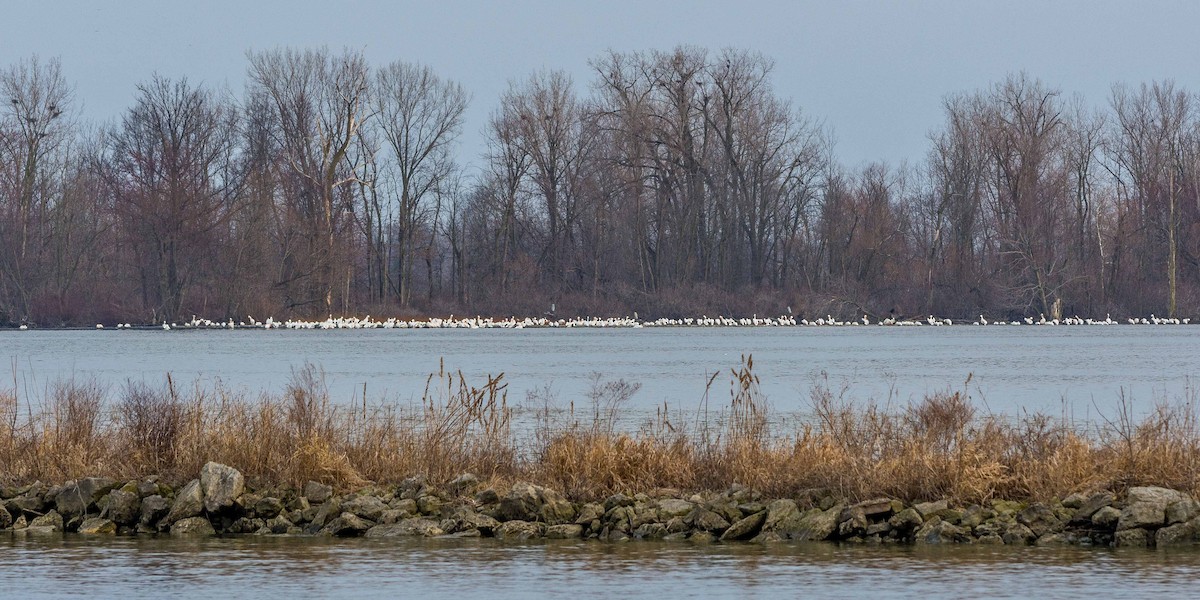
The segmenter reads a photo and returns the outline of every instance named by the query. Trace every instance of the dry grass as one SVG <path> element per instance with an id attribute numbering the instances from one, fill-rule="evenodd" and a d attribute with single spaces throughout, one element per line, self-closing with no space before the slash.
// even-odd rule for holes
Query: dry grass
<path id="1" fill-rule="evenodd" d="M 815 386 L 810 401 L 811 417 L 784 431 L 761 396 L 751 358 L 730 374 L 729 402 L 711 410 L 707 398 L 696 415 L 673 414 L 665 405 L 639 425 L 621 421 L 637 384 L 597 379 L 584 407 L 555 412 L 548 404 L 533 414 L 532 422 L 514 426 L 503 375 L 487 378 L 476 388 L 459 372 L 440 371 L 430 377 L 420 406 L 333 403 L 317 368 L 299 370 L 281 394 L 249 398 L 221 387 L 180 390 L 170 378 L 161 388 L 134 383 L 114 392 L 90 381 L 60 381 L 32 400 L 0 390 L 0 478 L 9 482 L 56 481 L 85 476 L 136 478 L 157 475 L 176 482 L 190 479 L 209 459 L 233 465 L 258 485 L 297 484 L 312 479 L 350 488 L 372 482 L 393 482 L 416 474 L 441 483 L 467 471 L 498 484 L 522 478 L 560 489 L 578 500 L 663 488 L 700 491 L 744 485 L 771 495 L 797 497 L 831 494 L 852 499 L 884 495 L 910 500 L 947 497 L 961 501 L 1046 499 L 1074 492 L 1152 484 L 1200 492 L 1200 421 L 1193 396 L 1173 405 L 1161 404 L 1145 418 L 1137 419 L 1132 403 L 1124 399 L 1117 414 L 1081 431 L 1062 420 L 1035 414 L 1013 419 L 978 414 L 963 392 L 938 393 L 900 411 L 851 402 L 822 385 Z M 714 375 L 708 391 L 720 386 Z"/>

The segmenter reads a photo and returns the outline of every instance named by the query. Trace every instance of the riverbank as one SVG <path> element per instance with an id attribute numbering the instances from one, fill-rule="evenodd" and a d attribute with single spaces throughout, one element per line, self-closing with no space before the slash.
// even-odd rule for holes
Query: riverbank
<path id="1" fill-rule="evenodd" d="M 669 488 L 631 495 L 618 493 L 594 502 L 574 502 L 556 490 L 520 481 L 501 490 L 465 473 L 438 487 L 421 478 L 409 478 L 395 485 L 371 486 L 337 495 L 332 487 L 311 480 L 299 489 L 288 486 L 247 489 L 243 475 L 232 467 L 208 462 L 196 478 L 177 489 L 153 479 L 123 482 L 102 478 L 87 478 L 54 486 L 42 484 L 0 488 L 0 528 L 21 535 L 56 535 L 66 531 L 86 535 L 306 535 L 380 538 L 403 537 L 493 537 L 506 540 L 566 539 L 687 541 L 691 543 L 740 542 L 832 541 L 850 543 L 1060 545 L 1137 547 L 1191 546 L 1200 543 L 1200 503 L 1187 493 L 1158 487 L 1134 487 L 1121 494 L 1103 491 L 1038 502 L 994 500 L 983 505 L 955 503 L 942 499 L 915 503 L 884 497 L 855 502 L 814 491 L 787 498 L 772 498 L 740 485 L 719 493 L 686 494 Z"/>
<path id="2" fill-rule="evenodd" d="M 1195 494 L 1200 477 L 1200 424 L 1192 398 L 1145 408 L 1124 401 L 1117 412 L 1084 424 L 1034 413 L 1017 417 L 980 414 L 964 392 L 936 393 L 907 406 L 891 407 L 846 400 L 826 387 L 814 386 L 803 416 L 778 414 L 761 395 L 752 359 L 728 374 L 728 392 L 715 375 L 699 408 L 683 413 L 664 408 L 629 419 L 624 407 L 638 386 L 623 380 L 597 380 L 585 397 L 565 404 L 528 398 L 519 408 L 510 406 L 503 374 L 472 383 L 461 374 L 442 371 L 430 377 L 420 400 L 409 404 L 333 404 L 317 368 L 301 369 L 281 392 L 250 395 L 220 387 L 131 384 L 115 391 L 87 381 L 58 381 L 39 399 L 0 390 L 0 484 L 15 486 L 96 477 L 137 482 L 152 477 L 172 486 L 183 486 L 210 460 L 235 467 L 255 489 L 320 481 L 344 493 L 370 484 L 393 485 L 413 475 L 437 484 L 469 471 L 499 490 L 523 480 L 560 491 L 575 503 L 597 501 L 619 493 L 632 495 L 669 487 L 690 493 L 720 493 L 739 485 L 773 498 L 788 498 L 810 489 L 852 502 L 887 496 L 911 503 L 932 499 L 985 506 L 992 501 L 1042 502 L 1109 489 L 1119 495 L 1132 487 L 1157 486 Z"/>

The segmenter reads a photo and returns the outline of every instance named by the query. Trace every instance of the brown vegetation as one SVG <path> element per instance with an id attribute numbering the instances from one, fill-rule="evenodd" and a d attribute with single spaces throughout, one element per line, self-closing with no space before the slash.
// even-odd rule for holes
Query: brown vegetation
<path id="1" fill-rule="evenodd" d="M 520 412 L 508 405 L 503 375 L 473 387 L 457 372 L 432 375 L 420 406 L 331 404 L 319 371 L 310 367 L 297 373 L 282 394 L 245 397 L 221 388 L 180 391 L 169 378 L 162 389 L 132 384 L 115 397 L 93 383 L 65 382 L 51 386 L 40 402 L 30 402 L 11 392 L 0 393 L 0 478 L 11 482 L 58 481 L 91 475 L 130 479 L 157 475 L 174 482 L 186 481 L 208 460 L 232 465 L 260 484 L 299 484 L 312 479 L 348 488 L 369 482 L 396 482 L 416 474 L 443 483 L 466 471 L 500 484 L 526 479 L 562 491 L 579 500 L 664 488 L 720 491 L 738 483 L 777 497 L 827 493 L 854 499 L 883 496 L 914 500 L 945 497 L 962 501 L 1049 499 L 1080 491 L 1155 485 L 1200 492 L 1200 421 L 1191 403 L 1158 407 L 1144 419 L 1135 420 L 1129 403 L 1113 418 L 1081 432 L 1068 423 L 1036 414 L 1016 419 L 977 415 L 968 398 L 959 392 L 936 394 L 899 412 L 848 402 L 819 386 L 811 395 L 812 414 L 791 430 L 782 430 L 758 393 L 751 359 L 732 374 L 731 402 L 720 410 L 702 410 L 690 418 L 663 408 L 639 427 L 626 427 L 621 406 L 638 387 L 623 381 L 597 382 L 588 408 Z M 514 413 L 529 418 L 515 423 Z"/>

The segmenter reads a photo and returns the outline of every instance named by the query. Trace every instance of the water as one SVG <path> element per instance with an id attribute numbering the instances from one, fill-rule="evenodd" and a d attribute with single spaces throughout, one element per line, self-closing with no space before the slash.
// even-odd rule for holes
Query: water
<path id="1" fill-rule="evenodd" d="M 469 598 L 548 597 L 599 598 L 626 597 L 780 598 L 845 596 L 950 598 L 1003 597 L 1190 597 L 1200 576 L 1200 550 L 1161 551 L 1070 548 L 837 546 L 833 544 L 717 545 L 648 542 L 614 543 L 575 541 L 510 544 L 491 540 L 390 540 L 246 537 L 215 539 L 40 537 L 0 534 L 0 551 L 6 565 L 0 572 L 0 591 L 28 598 L 75 596 L 141 598 L 180 597 L 374 597 Z"/>
<path id="2" fill-rule="evenodd" d="M 965 388 L 981 410 L 1007 414 L 1038 411 L 1087 419 L 1115 408 L 1123 392 L 1144 412 L 1154 400 L 1187 398 L 1191 378 L 1200 373 L 1196 328 L 1106 327 L 871 328 L 767 329 L 243 331 L 0 331 L 0 357 L 12 359 L 12 384 L 27 397 L 37 397 L 51 381 L 64 377 L 92 377 L 112 387 L 131 379 L 158 382 L 169 372 L 178 381 L 220 382 L 250 392 L 279 389 L 307 362 L 323 367 L 334 401 L 349 402 L 363 395 L 404 401 L 419 398 L 429 375 L 441 362 L 476 379 L 504 371 L 513 399 L 548 387 L 561 403 L 584 400 L 594 372 L 643 384 L 630 408 L 650 411 L 664 401 L 683 411 L 699 407 L 710 374 L 722 371 L 711 394 L 714 405 L 726 400 L 728 371 L 752 352 L 764 392 L 775 409 L 801 412 L 814 382 L 822 382 L 850 397 L 902 404 L 934 391 Z M 773 598 L 846 596 L 955 598 L 970 597 L 1190 596 L 1200 576 L 1200 550 L 1162 551 L 1067 548 L 846 546 L 833 544 L 705 545 L 655 543 L 539 542 L 509 545 L 495 540 L 391 540 L 239 537 L 214 539 L 39 537 L 0 533 L 0 594 L 27 597 L 256 597 L 313 596 L 392 597 L 398 593 L 427 598 L 571 597 L 584 598 L 637 597 Z"/>
<path id="3" fill-rule="evenodd" d="M 1013 415 L 1027 410 L 1093 422 L 1100 414 L 1112 416 L 1124 392 L 1143 412 L 1157 400 L 1186 398 L 1191 379 L 1200 374 L 1200 328 L 1136 326 L 1090 327 L 739 328 L 471 330 L 207 331 L 0 331 L 0 357 L 11 360 L 15 386 L 35 398 L 56 377 L 86 376 L 116 387 L 131 379 L 161 382 L 167 372 L 178 382 L 221 382 L 252 393 L 283 388 L 294 370 L 309 362 L 322 368 L 335 403 L 362 398 L 409 401 L 421 398 L 429 374 L 438 371 L 441 360 L 449 370 L 461 369 L 472 381 L 481 383 L 485 374 L 505 373 L 510 399 L 515 405 L 531 392 L 554 397 L 560 405 L 584 403 L 595 374 L 642 384 L 628 408 L 650 412 L 664 403 L 684 413 L 699 409 L 711 374 L 721 372 L 710 391 L 710 404 L 720 406 L 729 399 L 729 369 L 739 366 L 742 355 L 751 354 L 770 405 L 781 411 L 804 411 L 814 383 L 820 382 L 849 398 L 902 405 L 932 392 L 965 389 L 982 412 Z"/>

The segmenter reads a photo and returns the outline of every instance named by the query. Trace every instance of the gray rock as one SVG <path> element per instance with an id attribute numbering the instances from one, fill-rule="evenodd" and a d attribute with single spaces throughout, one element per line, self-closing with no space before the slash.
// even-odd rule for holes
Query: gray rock
<path id="1" fill-rule="evenodd" d="M 201 514 L 204 508 L 204 499 L 200 481 L 196 479 L 191 481 L 178 492 L 169 512 L 162 521 L 163 525 L 172 526 L 176 521 L 197 516 Z"/>
<path id="2" fill-rule="evenodd" d="M 181 519 L 173 523 L 170 527 L 170 534 L 174 536 L 212 536 L 216 535 L 216 531 L 210 522 L 206 518 L 198 516 L 194 516 Z"/>
<path id="3" fill-rule="evenodd" d="M 943 520 L 939 517 L 934 516 L 923 524 L 917 531 L 915 535 L 915 541 L 919 544 L 941 544 L 967 541 L 968 537 L 965 531 L 961 528 Z"/>
<path id="4" fill-rule="evenodd" d="M 711 510 L 700 507 L 696 507 L 691 514 L 688 515 L 685 520 L 689 522 L 694 529 L 711 532 L 719 534 L 725 531 L 731 524 L 721 515 Z"/>
<path id="5" fill-rule="evenodd" d="M 1165 521 L 1167 525 L 1188 522 L 1200 514 L 1200 503 L 1190 497 L 1173 502 L 1167 506 L 1165 513 Z"/>
<path id="6" fill-rule="evenodd" d="M 1153 534 L 1145 529 L 1137 528 L 1116 531 L 1114 539 L 1114 544 L 1118 547 L 1139 547 L 1143 548 L 1148 547 L 1153 543 L 1154 539 Z"/>
<path id="7" fill-rule="evenodd" d="M 767 514 L 765 510 L 756 513 L 741 519 L 735 522 L 728 527 L 721 536 L 722 541 L 742 540 L 751 538 L 760 531 L 765 521 Z"/>
<path id="8" fill-rule="evenodd" d="M 668 528 L 665 524 L 659 523 L 648 523 L 638 526 L 633 533 L 634 539 L 645 539 L 649 540 L 662 539 L 670 535 Z"/>
<path id="9" fill-rule="evenodd" d="M 838 524 L 838 517 L 842 511 L 842 507 L 835 505 L 827 510 L 813 509 L 806 512 L 800 518 L 794 531 L 785 532 L 793 539 L 800 540 L 822 541 L 828 539 L 836 529 Z"/>
<path id="10" fill-rule="evenodd" d="M 869 524 L 867 517 L 861 508 L 857 507 L 847 507 L 839 517 L 838 533 L 841 538 L 849 538 L 863 533 Z"/>
<path id="11" fill-rule="evenodd" d="M 1111 506 L 1103 506 L 1094 513 L 1090 519 L 1091 523 L 1099 527 L 1111 529 L 1116 527 L 1121 515 L 1121 511 Z"/>
<path id="12" fill-rule="evenodd" d="M 596 503 L 585 503 L 578 509 L 575 524 L 586 525 L 595 520 L 599 520 L 604 516 L 605 512 L 603 505 Z"/>
<path id="13" fill-rule="evenodd" d="M 1155 529 L 1166 524 L 1166 510 L 1169 505 L 1176 502 L 1191 500 L 1189 496 L 1179 491 L 1158 487 L 1135 487 L 1129 489 L 1126 500 L 1126 505 L 1123 510 L 1116 529 L 1123 530 L 1138 528 L 1146 528 Z"/>
<path id="14" fill-rule="evenodd" d="M 914 508 L 909 507 L 902 510 L 891 517 L 888 522 L 894 528 L 901 531 L 906 532 L 914 531 L 922 525 L 924 520 L 919 512 Z"/>
<path id="15" fill-rule="evenodd" d="M 399 537 L 434 537 L 443 535 L 447 532 L 441 528 L 437 522 L 427 518 L 408 518 L 393 524 L 376 525 L 367 530 L 366 537 L 376 538 Z"/>
<path id="16" fill-rule="evenodd" d="M 480 491 L 475 494 L 475 499 L 476 503 L 482 506 L 496 504 L 500 501 L 500 497 L 496 490 L 490 487 Z"/>
<path id="17" fill-rule="evenodd" d="M 1093 515 L 1103 508 L 1111 506 L 1115 496 L 1110 492 L 1106 491 L 1094 494 L 1089 497 L 1077 507 L 1071 521 L 1074 523 L 1085 523 L 1092 520 Z"/>
<path id="18" fill-rule="evenodd" d="M 2 506 L 0 506 L 0 529 L 7 529 L 12 527 L 14 521 L 12 515 Z"/>
<path id="19" fill-rule="evenodd" d="M 416 501 L 418 511 L 424 515 L 440 515 L 442 507 L 442 501 L 438 496 L 429 494 L 418 497 Z"/>
<path id="20" fill-rule="evenodd" d="M 284 510 L 284 505 L 281 499 L 271 496 L 267 496 L 259 499 L 253 506 L 254 512 L 257 516 L 266 519 L 271 519 L 281 514 Z"/>
<path id="21" fill-rule="evenodd" d="M 767 515 L 762 530 L 769 533 L 780 533 L 784 534 L 795 531 L 799 528 L 801 514 L 795 501 L 788 499 L 780 499 L 767 504 Z"/>
<path id="22" fill-rule="evenodd" d="M 327 533 L 339 537 L 352 537 L 361 535 L 376 525 L 375 524 L 349 512 L 343 512 L 336 518 L 331 521 L 321 529 L 321 533 Z"/>
<path id="23" fill-rule="evenodd" d="M 476 530 L 485 535 L 491 535 L 500 524 L 497 520 L 490 516 L 478 513 L 465 506 L 453 511 L 450 516 L 442 520 L 440 526 L 446 533 L 458 533 L 464 531 Z"/>
<path id="24" fill-rule="evenodd" d="M 168 514 L 171 506 L 169 502 L 163 497 L 159 495 L 153 495 L 143 498 L 140 502 L 140 514 L 139 523 L 143 525 L 150 526 L 155 525 Z"/>
<path id="25" fill-rule="evenodd" d="M 448 491 L 454 496 L 466 496 L 474 493 L 480 483 L 478 477 L 470 473 L 463 473 L 450 482 L 447 486 Z"/>
<path id="26" fill-rule="evenodd" d="M 118 489 L 110 492 L 107 497 L 107 503 L 101 515 L 120 525 L 134 525 L 139 521 L 141 513 L 141 498 L 136 492 L 127 491 L 123 489 Z"/>
<path id="27" fill-rule="evenodd" d="M 556 491 L 528 483 L 518 481 L 500 502 L 496 512 L 496 518 L 502 521 L 514 520 L 527 521 L 541 521 L 551 525 L 569 523 L 575 520 L 575 510 L 572 504 Z"/>
<path id="28" fill-rule="evenodd" d="M 70 482 L 63 486 L 55 496 L 55 503 L 57 511 L 68 519 L 85 515 L 94 508 L 97 501 L 117 485 L 116 480 L 105 478 L 85 478 L 74 482 Z"/>
<path id="29" fill-rule="evenodd" d="M 1062 506 L 1074 510 L 1081 508 L 1087 501 L 1089 497 L 1077 492 L 1070 494 L 1061 501 Z"/>
<path id="30" fill-rule="evenodd" d="M 200 481 L 204 499 L 204 508 L 210 513 L 215 513 L 224 508 L 233 506 L 237 498 L 243 494 L 244 488 L 244 479 L 241 473 L 232 467 L 214 462 L 208 462 L 201 468 Z"/>
<path id="31" fill-rule="evenodd" d="M 314 515 L 309 521 L 312 526 L 318 529 L 324 526 L 341 515 L 342 511 L 341 507 L 341 503 L 337 498 L 332 498 L 319 506 Z"/>
<path id="32" fill-rule="evenodd" d="M 1032 543 L 1039 537 L 1025 525 L 1018 523 L 1009 523 L 1001 536 L 1005 544 L 1012 545 L 1027 545 Z"/>
<path id="33" fill-rule="evenodd" d="M 1187 522 L 1177 523 L 1161 528 L 1155 532 L 1154 538 L 1156 547 L 1187 546 L 1196 544 L 1200 539 L 1200 519 L 1195 519 Z"/>
<path id="34" fill-rule="evenodd" d="M 573 539 L 581 537 L 583 529 L 581 525 L 575 524 L 559 524 L 546 527 L 545 533 L 545 537 L 549 539 Z"/>
<path id="35" fill-rule="evenodd" d="M 672 498 L 666 498 L 658 501 L 657 505 L 659 518 L 665 521 L 674 517 L 684 517 L 695 507 L 692 503 L 685 500 Z"/>
<path id="36" fill-rule="evenodd" d="M 501 524 L 494 532 L 495 537 L 500 539 L 517 540 L 526 540 L 539 538 L 543 536 L 545 529 L 545 525 L 540 523 L 518 520 L 511 520 Z"/>
<path id="37" fill-rule="evenodd" d="M 60 513 L 53 509 L 44 515 L 39 516 L 31 520 L 28 526 L 29 528 L 46 527 L 51 527 L 55 531 L 64 531 L 64 518 Z"/>
<path id="38" fill-rule="evenodd" d="M 949 509 L 948 503 L 945 499 L 939 501 L 918 503 L 913 505 L 913 508 L 920 514 L 922 518 L 927 520 L 931 517 Z"/>
<path id="39" fill-rule="evenodd" d="M 314 481 L 307 481 L 304 487 L 303 497 L 311 503 L 324 503 L 332 497 L 333 491 L 331 486 Z"/>
<path id="40" fill-rule="evenodd" d="M 1061 531 L 1062 524 L 1050 508 L 1041 502 L 1032 504 L 1015 515 L 1017 522 L 1029 528 L 1037 538 L 1047 533 Z"/>
<path id="41" fill-rule="evenodd" d="M 369 520 L 378 522 L 383 514 L 388 508 L 386 504 L 379 498 L 372 495 L 364 495 L 345 500 L 341 504 L 341 510 Z"/>
<path id="42" fill-rule="evenodd" d="M 93 517 L 84 520 L 79 526 L 78 533 L 86 535 L 112 534 L 116 534 L 117 530 L 117 524 L 110 519 L 104 518 Z"/>
<path id="43" fill-rule="evenodd" d="M 283 534 L 287 533 L 295 526 L 293 522 L 283 515 L 282 514 L 274 517 L 266 521 L 265 526 L 272 534 Z"/>
<path id="44" fill-rule="evenodd" d="M 857 503 L 850 508 L 861 510 L 866 517 L 874 519 L 885 518 L 891 515 L 893 511 L 893 504 L 891 498 L 881 497 Z"/>

